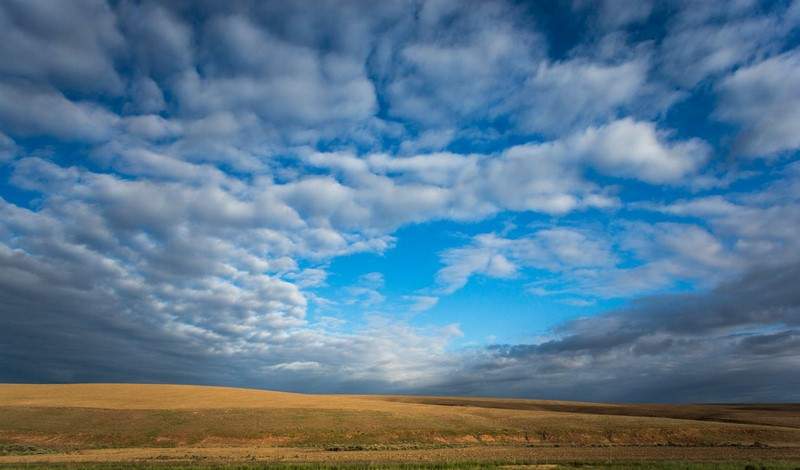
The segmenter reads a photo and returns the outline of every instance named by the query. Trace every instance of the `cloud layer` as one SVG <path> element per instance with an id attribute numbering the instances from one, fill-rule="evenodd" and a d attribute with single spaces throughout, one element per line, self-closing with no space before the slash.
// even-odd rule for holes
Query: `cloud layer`
<path id="1" fill-rule="evenodd" d="M 465 7 L 457 1 L 320 2 L 311 10 L 305 2 L 183 2 L 83 0 L 67 3 L 8 0 L 0 9 L 0 381 L 165 381 L 245 385 L 308 391 L 384 391 L 493 394 L 617 400 L 795 400 L 797 387 L 780 381 L 799 369 L 798 300 L 791 287 L 800 259 L 800 169 L 796 160 L 800 141 L 800 62 L 795 45 L 800 12 L 797 2 L 685 5 L 681 2 L 644 2 L 626 9 L 613 2 L 564 2 L 551 12 L 500 0 Z M 514 323 L 527 336 L 487 342 L 469 335 L 448 303 L 481 279 L 504 284 L 526 298 L 551 303 L 566 312 L 556 327 L 543 332 L 527 326 L 536 312 L 515 312 Z M 391 256 L 410 230 L 429 230 L 415 250 L 436 268 L 383 273 L 373 260 Z M 578 319 L 581 309 L 611 302 L 624 307 L 595 309 Z M 491 330 L 494 312 L 485 312 L 484 326 Z"/>

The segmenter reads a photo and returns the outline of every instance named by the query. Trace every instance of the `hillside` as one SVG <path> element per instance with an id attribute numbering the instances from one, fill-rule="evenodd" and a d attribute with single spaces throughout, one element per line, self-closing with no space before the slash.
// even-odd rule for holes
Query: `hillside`
<path id="1" fill-rule="evenodd" d="M 74 451 L 102 453 L 109 449 L 159 450 L 189 449 L 201 453 L 224 447 L 226 455 L 245 448 L 279 453 L 288 448 L 306 451 L 397 452 L 445 452 L 456 447 L 464 450 L 462 456 L 477 452 L 492 454 L 508 449 L 513 453 L 552 452 L 554 448 L 584 449 L 629 447 L 661 449 L 717 448 L 739 452 L 782 452 L 782 457 L 800 457 L 800 405 L 623 405 L 531 400 L 475 398 L 395 396 L 311 395 L 244 389 L 170 385 L 80 384 L 76 385 L 0 385 L 0 447 L 7 454 L 33 454 L 0 456 L 0 461 L 35 460 Z"/>

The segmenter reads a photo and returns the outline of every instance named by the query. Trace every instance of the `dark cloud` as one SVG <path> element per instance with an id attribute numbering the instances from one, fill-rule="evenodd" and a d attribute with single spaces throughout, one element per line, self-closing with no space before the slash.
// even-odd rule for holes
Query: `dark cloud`
<path id="1" fill-rule="evenodd" d="M 116 70 L 115 61 L 124 50 L 125 40 L 117 27 L 117 19 L 111 7 L 103 0 L 79 0 L 67 3 L 38 0 L 8 0 L 0 4 L 0 70 L 0 74 L 30 81 L 39 85 L 49 84 L 55 87 L 81 93 L 96 92 L 116 94 L 122 91 L 123 79 Z"/>
<path id="2" fill-rule="evenodd" d="M 104 295 L 94 282 L 99 274 L 87 266 L 81 271 L 62 270 L 54 271 L 19 252 L 4 250 L 0 255 L 2 266 L 0 273 L 0 299 L 3 327 L 0 331 L 0 357 L 4 366 L 0 369 L 0 381 L 30 382 L 115 381 L 141 380 L 191 382 L 214 381 L 213 359 L 196 345 L 164 332 L 157 317 L 120 315 L 120 311 L 134 311 L 142 307 L 136 296 Z M 196 368 L 202 362 L 203 369 Z"/>
<path id="3" fill-rule="evenodd" d="M 800 263 L 751 270 L 740 278 L 722 285 L 706 293 L 678 294 L 643 298 L 624 310 L 610 312 L 594 317 L 580 318 L 558 326 L 553 332 L 556 338 L 536 344 L 496 345 L 471 358 L 460 372 L 433 390 L 477 394 L 495 394 L 500 390 L 509 395 L 588 400 L 641 401 L 795 401 L 799 399 L 800 342 L 797 331 L 800 320 L 800 292 L 797 288 Z"/>

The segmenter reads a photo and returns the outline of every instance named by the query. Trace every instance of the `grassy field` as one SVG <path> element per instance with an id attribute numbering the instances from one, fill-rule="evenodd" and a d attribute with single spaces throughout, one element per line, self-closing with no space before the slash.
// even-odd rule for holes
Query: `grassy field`
<path id="1" fill-rule="evenodd" d="M 747 461 L 757 468 L 800 468 L 800 405 L 622 405 L 509 399 L 390 396 L 310 395 L 227 388 L 162 385 L 84 384 L 78 385 L 0 385 L 0 465 L 77 465 L 113 463 L 235 465 L 242 462 L 294 465 L 313 462 L 324 464 L 437 464 L 460 465 L 615 463 L 635 466 L 638 462 L 693 462 L 705 465 L 734 465 L 742 469 Z"/>

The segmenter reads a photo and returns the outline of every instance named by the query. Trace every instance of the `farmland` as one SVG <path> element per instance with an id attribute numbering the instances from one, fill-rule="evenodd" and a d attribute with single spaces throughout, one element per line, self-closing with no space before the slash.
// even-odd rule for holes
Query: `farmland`
<path id="1" fill-rule="evenodd" d="M 135 462 L 154 464 L 211 464 L 243 462 L 357 464 L 373 463 L 440 464 L 463 464 L 679 461 L 706 462 L 771 462 L 776 465 L 800 466 L 800 405 L 630 405 L 485 398 L 355 395 L 309 395 L 245 389 L 172 385 L 76 384 L 72 385 L 0 385 L 0 465 Z"/>

